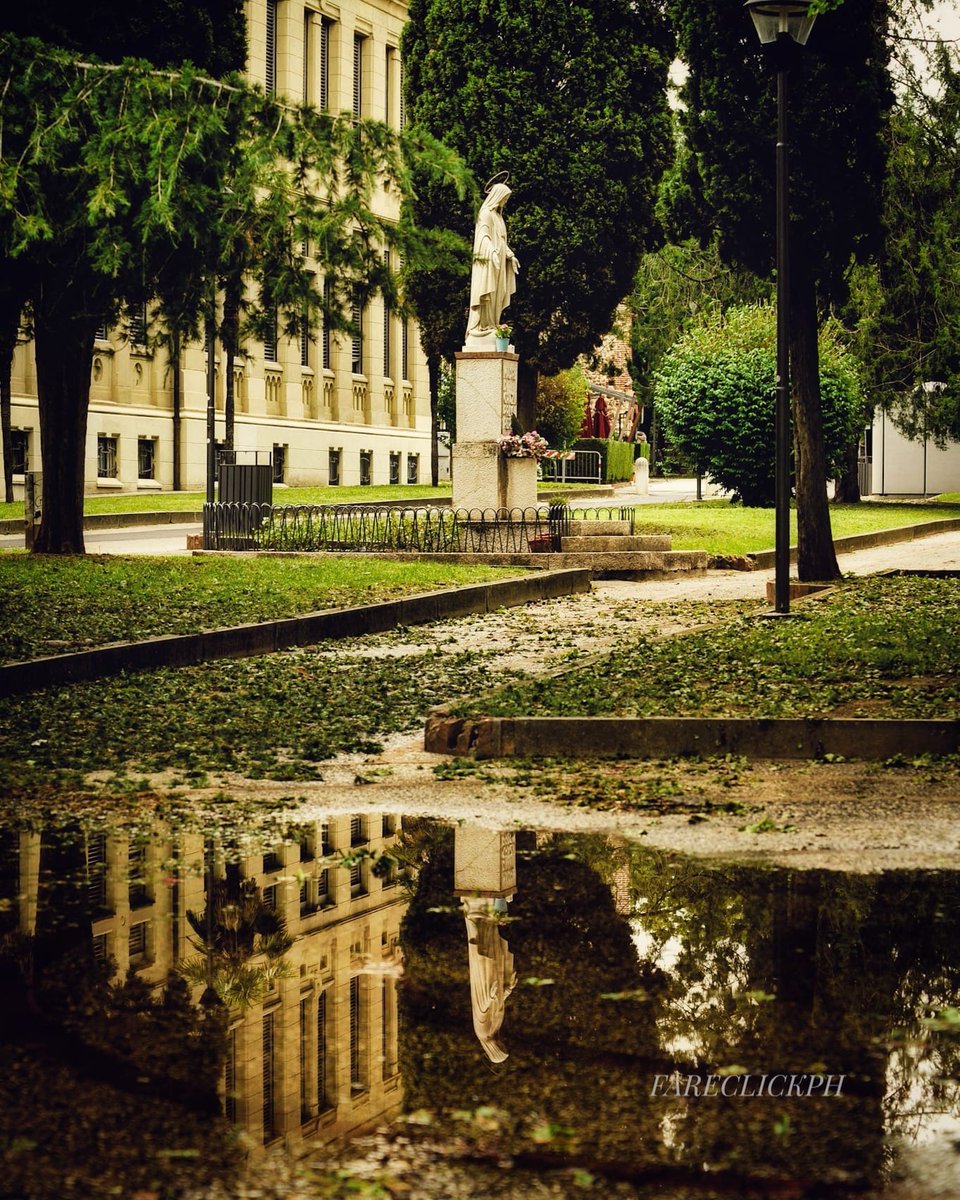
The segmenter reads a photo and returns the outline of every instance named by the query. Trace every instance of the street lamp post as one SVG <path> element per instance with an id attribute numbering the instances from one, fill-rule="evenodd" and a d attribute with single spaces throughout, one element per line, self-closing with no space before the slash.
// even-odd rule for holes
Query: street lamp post
<path id="1" fill-rule="evenodd" d="M 750 14 L 761 42 L 777 69 L 776 222 L 777 325 L 777 366 L 775 423 L 775 614 L 789 614 L 790 531 L 789 526 L 791 425 L 790 421 L 789 306 L 789 216 L 786 74 L 796 55 L 797 47 L 806 44 L 815 19 L 808 0 L 746 0 L 745 7 Z"/>

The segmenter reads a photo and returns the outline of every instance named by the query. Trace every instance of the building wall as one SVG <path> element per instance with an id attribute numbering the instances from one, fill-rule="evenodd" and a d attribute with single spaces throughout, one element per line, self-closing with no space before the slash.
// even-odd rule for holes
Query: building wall
<path id="1" fill-rule="evenodd" d="M 235 448 L 284 455 L 282 482 L 296 486 L 325 486 L 330 482 L 331 452 L 339 452 L 340 484 L 360 484 L 362 454 L 370 484 L 391 483 L 391 455 L 396 483 L 424 480 L 429 468 L 429 397 L 427 373 L 414 321 L 403 322 L 376 298 L 363 313 L 364 332 L 360 370 L 354 371 L 352 338 L 331 336 L 327 342 L 318 328 L 303 347 L 298 341 L 278 336 L 275 361 L 266 357 L 263 344 L 249 343 L 235 365 L 236 410 Z M 399 41 L 407 5 L 389 0 L 346 0 L 341 5 L 318 0 L 247 0 L 249 78 L 264 84 L 272 77 L 277 93 L 337 111 L 354 111 L 398 126 L 402 119 Z M 164 354 L 132 343 L 126 330 L 116 329 L 97 343 L 93 366 L 86 454 L 86 484 L 88 492 L 170 490 L 173 486 L 173 372 Z M 206 474 L 206 353 L 201 345 L 186 346 L 181 359 L 181 489 L 204 490 Z M 39 426 L 32 344 L 20 344 L 14 360 L 12 424 L 27 440 L 27 470 L 40 470 Z M 224 367 L 217 361 L 217 439 L 223 439 Z M 141 478 L 141 440 L 153 443 L 152 478 Z M 376 201 L 384 215 L 396 214 L 396 198 L 381 194 Z M 102 439 L 115 441 L 115 474 L 103 474 L 110 448 Z M 268 56 L 268 23 L 276 52 Z"/>
<path id="2" fill-rule="evenodd" d="M 870 493 L 876 495 L 918 495 L 960 491 L 960 443 L 952 442 L 943 450 L 938 449 L 932 441 L 911 441 L 904 437 L 885 413 L 877 411 L 872 428 L 871 483 Z"/>

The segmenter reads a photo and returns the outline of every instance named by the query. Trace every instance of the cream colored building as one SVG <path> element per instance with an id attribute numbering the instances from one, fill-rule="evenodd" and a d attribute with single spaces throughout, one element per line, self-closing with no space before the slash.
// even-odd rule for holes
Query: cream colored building
<path id="1" fill-rule="evenodd" d="M 316 486 L 421 482 L 430 469 L 428 376 L 413 322 L 402 320 L 378 298 L 361 313 L 362 338 L 328 336 L 320 329 L 302 343 L 279 336 L 270 344 L 249 343 L 235 368 L 235 449 L 274 455 L 274 482 L 298 486 Z M 407 11 L 405 3 L 377 0 L 247 0 L 249 76 L 271 91 L 336 111 L 349 111 L 399 126 L 403 121 L 399 42 Z M 101 330 L 93 363 L 85 470 L 87 491 L 168 491 L 174 487 L 174 378 L 166 356 L 145 348 L 142 319 L 121 330 Z M 206 473 L 206 353 L 201 345 L 185 347 L 180 368 L 180 489 L 204 490 Z M 24 342 L 16 351 L 12 378 L 15 480 L 22 483 L 22 471 L 41 469 L 33 344 Z M 224 437 L 224 377 L 218 361 L 216 396 L 218 441 Z M 394 198 L 382 195 L 378 202 L 388 217 L 397 209 Z"/>

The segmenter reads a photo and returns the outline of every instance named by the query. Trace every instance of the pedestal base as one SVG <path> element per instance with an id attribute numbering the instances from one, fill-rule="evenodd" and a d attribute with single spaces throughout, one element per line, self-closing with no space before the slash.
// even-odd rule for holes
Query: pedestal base
<path id="1" fill-rule="evenodd" d="M 496 441 L 462 443 L 458 441 L 452 449 L 453 472 L 452 505 L 455 510 L 508 512 L 535 508 L 537 504 L 537 462 L 531 458 L 504 458 Z"/>

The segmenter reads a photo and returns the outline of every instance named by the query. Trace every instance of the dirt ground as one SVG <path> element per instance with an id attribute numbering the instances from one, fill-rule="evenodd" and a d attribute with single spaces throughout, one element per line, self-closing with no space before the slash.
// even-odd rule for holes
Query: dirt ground
<path id="1" fill-rule="evenodd" d="M 497 825 L 609 832 L 682 853 L 758 858 L 799 867 L 865 871 L 910 867 L 947 869 L 960 867 L 960 762 L 790 762 L 727 760 L 652 762 L 475 763 L 424 753 L 420 732 L 393 738 L 379 756 L 344 756 L 325 767 L 323 782 L 295 785 L 304 816 L 338 811 L 389 810 Z M 402 656 L 431 647 L 451 651 L 481 645 L 495 657 L 497 673 L 513 669 L 532 674 L 561 669 L 570 656 L 602 652 L 615 646 L 626 631 L 665 636 L 728 616 L 734 609 L 762 604 L 769 572 L 724 571 L 695 578 L 642 581 L 597 581 L 591 593 L 358 641 L 328 652 L 349 656 Z M 867 574 L 890 569 L 960 569 L 960 532 L 843 555 L 840 568 L 847 574 Z M 231 795 L 261 803 L 290 796 L 290 785 L 226 779 Z"/>

